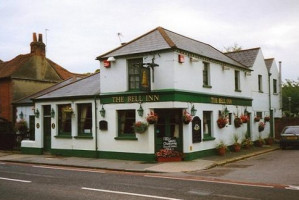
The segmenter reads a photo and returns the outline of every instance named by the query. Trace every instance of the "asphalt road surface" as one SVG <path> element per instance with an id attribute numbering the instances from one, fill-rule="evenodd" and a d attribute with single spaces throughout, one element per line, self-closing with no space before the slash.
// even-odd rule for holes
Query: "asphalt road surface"
<path id="1" fill-rule="evenodd" d="M 297 188 L 292 188 L 287 185 L 271 184 L 256 184 L 243 182 L 223 180 L 218 180 L 214 178 L 204 178 L 190 175 L 186 176 L 179 176 L 164 174 L 150 174 L 119 172 L 111 171 L 64 167 L 7 163 L 0 163 L 0 199 L 7 200 L 57 200 L 61 199 L 68 200 L 91 200 L 95 199 L 108 200 L 115 200 L 119 199 L 123 200 L 156 199 L 174 200 L 185 199 L 197 199 L 234 200 L 238 199 L 243 200 L 268 199 L 288 199 L 286 200 L 298 199 L 299 191 Z"/>

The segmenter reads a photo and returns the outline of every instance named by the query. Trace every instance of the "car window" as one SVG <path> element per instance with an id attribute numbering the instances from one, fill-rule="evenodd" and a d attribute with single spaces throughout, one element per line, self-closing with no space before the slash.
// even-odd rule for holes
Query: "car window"
<path id="1" fill-rule="evenodd" d="M 299 134 L 299 127 L 288 127 L 290 128 L 286 128 L 283 132 L 285 134 Z"/>

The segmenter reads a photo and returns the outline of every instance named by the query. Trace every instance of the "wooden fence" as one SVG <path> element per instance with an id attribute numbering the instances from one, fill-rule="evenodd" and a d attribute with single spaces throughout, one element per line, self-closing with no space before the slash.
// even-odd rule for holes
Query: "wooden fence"
<path id="1" fill-rule="evenodd" d="M 299 125 L 299 118 L 289 117 L 284 117 L 282 118 L 275 118 L 275 139 L 280 139 L 280 134 L 285 126 Z"/>

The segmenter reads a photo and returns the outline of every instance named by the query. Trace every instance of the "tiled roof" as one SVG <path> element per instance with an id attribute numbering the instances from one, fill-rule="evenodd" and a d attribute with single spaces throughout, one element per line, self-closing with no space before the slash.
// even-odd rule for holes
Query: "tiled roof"
<path id="1" fill-rule="evenodd" d="M 79 77 L 73 77 L 66 80 L 56 84 L 43 90 L 26 97 L 23 98 L 13 103 L 16 104 L 29 104 L 33 103 L 32 99 L 33 99 L 46 94 L 53 91 L 58 89 L 59 88 L 63 87 L 71 83 L 80 79 L 82 79 Z"/>
<path id="2" fill-rule="evenodd" d="M 265 59 L 265 63 L 267 68 L 271 68 L 272 64 L 273 64 L 274 58 L 267 58 L 269 59 Z"/>
<path id="3" fill-rule="evenodd" d="M 15 72 L 20 68 L 26 64 L 26 63 L 31 61 L 30 60 L 33 56 L 37 56 L 33 54 L 25 54 L 23 55 L 19 55 L 13 59 L 9 61 L 0 63 L 0 78 L 12 77 L 14 72 Z M 60 66 L 54 62 L 49 59 L 46 58 L 46 60 L 50 66 L 54 69 L 61 78 L 62 79 L 64 80 L 74 76 L 83 76 L 79 74 L 74 74 L 68 71 L 64 68 Z"/>
<path id="4" fill-rule="evenodd" d="M 239 62 L 248 67 L 252 67 L 256 59 L 258 53 L 260 49 L 261 48 L 255 48 L 251 49 L 243 50 L 238 51 L 225 53 L 226 55 Z"/>
<path id="5" fill-rule="evenodd" d="M 58 89 L 43 95 L 36 98 L 36 100 L 55 99 L 65 98 L 70 97 L 75 97 L 92 96 L 99 95 L 100 91 L 100 73 L 96 73 L 81 79 L 62 87 Z"/>
<path id="6" fill-rule="evenodd" d="M 173 32 L 168 30 L 161 27 L 155 29 L 129 42 L 124 45 L 97 57 L 98 60 L 110 57 L 121 56 L 156 51 L 168 49 L 178 49 L 186 51 L 212 59 L 240 67 L 244 68 L 246 67 L 232 59 L 224 54 L 220 51 L 210 45 L 184 36 Z"/>

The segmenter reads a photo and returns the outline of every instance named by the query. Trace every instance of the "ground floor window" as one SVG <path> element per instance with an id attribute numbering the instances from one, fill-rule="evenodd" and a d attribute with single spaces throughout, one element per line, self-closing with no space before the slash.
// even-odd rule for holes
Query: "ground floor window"
<path id="1" fill-rule="evenodd" d="M 118 136 L 121 137 L 130 136 L 134 136 L 135 138 L 135 134 L 133 126 L 136 120 L 135 117 L 135 110 L 119 110 L 118 113 Z"/>
<path id="2" fill-rule="evenodd" d="M 208 138 L 212 137 L 212 129 L 211 131 L 212 123 L 211 125 L 212 121 L 212 112 L 210 111 L 203 111 L 203 130 L 204 138 Z"/>
<path id="3" fill-rule="evenodd" d="M 77 105 L 78 115 L 78 135 L 91 135 L 92 133 L 92 105 L 91 103 L 87 103 L 85 104 L 79 104 Z"/>
<path id="4" fill-rule="evenodd" d="M 61 135 L 71 135 L 71 123 L 72 111 L 71 104 L 61 104 L 63 105 L 58 105 L 58 134 Z"/>

